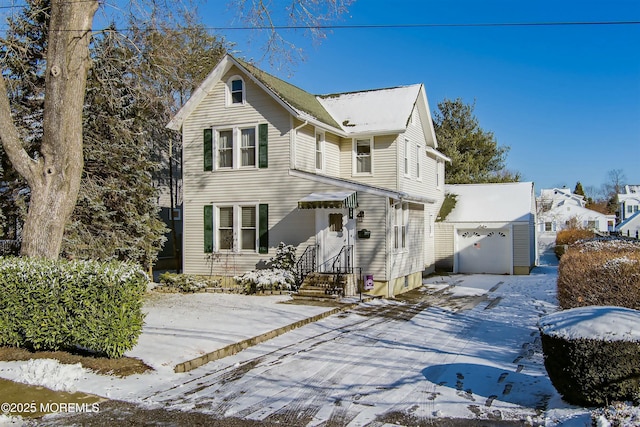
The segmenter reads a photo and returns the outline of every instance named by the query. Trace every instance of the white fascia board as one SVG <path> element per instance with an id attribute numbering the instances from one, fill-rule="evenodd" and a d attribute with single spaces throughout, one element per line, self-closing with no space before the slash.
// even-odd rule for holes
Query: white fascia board
<path id="1" fill-rule="evenodd" d="M 193 92 L 191 96 L 187 101 L 174 116 L 166 126 L 166 128 L 179 131 L 184 121 L 194 110 L 209 92 L 210 88 L 214 86 L 231 67 L 230 56 L 226 55 L 205 79 L 197 89 Z"/>
<path id="2" fill-rule="evenodd" d="M 429 146 L 427 146 L 426 149 L 427 152 L 445 161 L 452 162 L 450 158 L 446 156 L 437 150 Z"/>
<path id="3" fill-rule="evenodd" d="M 424 134 L 430 136 L 433 142 L 433 149 L 438 147 L 437 137 L 436 136 L 432 118 L 430 111 L 426 90 L 423 83 L 421 86 L 418 97 L 418 100 L 422 101 L 423 105 L 424 113 L 422 114 L 426 115 L 426 120 L 421 120 L 422 125 Z M 448 161 L 451 162 L 450 158 Z"/>

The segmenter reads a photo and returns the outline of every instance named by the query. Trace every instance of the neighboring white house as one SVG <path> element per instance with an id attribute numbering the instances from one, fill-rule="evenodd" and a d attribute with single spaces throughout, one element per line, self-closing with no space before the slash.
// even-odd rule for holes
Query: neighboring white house
<path id="1" fill-rule="evenodd" d="M 640 211 L 640 185 L 625 185 L 622 193 L 618 195 L 618 199 L 620 214 L 620 221 L 625 221 L 639 211 Z"/>
<path id="2" fill-rule="evenodd" d="M 552 189 L 542 189 L 541 194 L 538 200 L 538 231 L 543 235 L 554 235 L 559 231 L 572 226 L 577 226 L 595 230 L 601 232 L 609 232 L 614 230 L 615 224 L 615 215 L 608 215 L 589 209 L 585 207 L 586 203 L 583 196 L 574 194 L 568 188 L 554 188 Z"/>
<path id="3" fill-rule="evenodd" d="M 631 237 L 638 239 L 640 238 L 640 211 L 637 211 L 630 216 L 629 216 L 623 221 L 617 225 L 615 230 L 622 236 Z"/>
<path id="4" fill-rule="evenodd" d="M 258 268 L 272 257 L 279 242 L 294 245 L 300 258 L 311 264 L 314 270 L 329 272 L 338 268 L 373 277 L 373 294 L 389 296 L 420 286 L 423 270 L 433 270 L 435 261 L 434 222 L 444 197 L 444 165 L 448 158 L 439 153 L 425 90 L 422 84 L 385 89 L 320 96 L 311 94 L 227 54 L 167 126 L 181 132 L 183 141 L 183 267 L 185 273 L 236 275 Z"/>
<path id="5" fill-rule="evenodd" d="M 534 184 L 530 181 L 513 183 L 445 185 L 446 194 L 455 195 L 455 206 L 448 215 L 436 224 L 436 267 L 443 270 L 464 273 L 517 274 L 528 274 L 537 263 L 536 206 Z"/>

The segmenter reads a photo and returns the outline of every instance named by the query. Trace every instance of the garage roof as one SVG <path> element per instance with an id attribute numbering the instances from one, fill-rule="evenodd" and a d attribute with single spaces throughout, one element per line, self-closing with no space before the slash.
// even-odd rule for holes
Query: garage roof
<path id="1" fill-rule="evenodd" d="M 535 195 L 533 182 L 518 182 L 513 183 L 471 184 L 457 184 L 444 186 L 446 193 L 457 195 L 455 208 L 446 217 L 445 222 L 503 222 L 528 221 L 530 217 L 535 211 Z"/>

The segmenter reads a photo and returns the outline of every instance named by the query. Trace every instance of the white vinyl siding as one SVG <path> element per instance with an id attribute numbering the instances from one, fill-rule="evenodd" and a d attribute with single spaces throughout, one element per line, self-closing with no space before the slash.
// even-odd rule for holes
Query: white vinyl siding
<path id="1" fill-rule="evenodd" d="M 454 225 L 452 224 L 440 222 L 435 222 L 435 267 L 440 270 L 447 271 L 453 271 L 454 265 Z"/>
<path id="2" fill-rule="evenodd" d="M 213 269 L 215 274 L 235 275 L 255 269 L 260 260 L 266 261 L 275 254 L 275 247 L 281 238 L 305 240 L 312 237 L 295 237 L 295 230 L 304 229 L 307 214 L 291 215 L 291 231 L 276 227 L 276 233 L 270 232 L 270 254 L 259 254 L 255 251 L 247 251 L 240 256 L 230 255 L 207 260 L 203 254 L 204 240 L 203 206 L 212 204 L 217 207 L 263 203 L 269 203 L 269 227 L 273 228 L 296 206 L 296 196 L 302 197 L 309 193 L 304 190 L 289 196 L 289 139 L 290 115 L 266 93 L 248 78 L 244 78 L 246 103 L 242 108 L 227 108 L 226 103 L 226 83 L 230 77 L 240 74 L 237 69 L 232 69 L 210 92 L 183 123 L 183 201 L 184 205 L 183 216 L 184 231 L 183 240 L 184 271 L 188 273 L 207 274 Z M 203 171 L 202 131 L 207 128 L 214 129 L 214 141 L 219 130 L 238 130 L 235 169 L 225 173 Z M 268 123 L 268 144 L 269 168 L 240 167 L 240 129 L 253 128 L 257 131 L 259 123 Z M 279 207 L 280 203 L 288 203 L 286 212 Z M 255 185 L 269 181 L 273 185 Z M 241 224 L 238 216 L 236 228 Z M 216 157 L 213 168 L 218 166 Z M 217 158 L 217 146 L 213 153 Z"/>
<path id="3" fill-rule="evenodd" d="M 342 139 L 340 146 L 340 176 L 344 178 L 367 184 L 381 187 L 393 190 L 397 189 L 398 160 L 397 147 L 397 141 L 398 135 L 385 135 L 373 137 L 372 169 L 374 174 L 358 174 L 354 173 L 355 161 L 354 140 L 350 139 Z"/>
<path id="4" fill-rule="evenodd" d="M 394 239 L 392 234 L 396 233 L 392 227 L 390 231 L 391 253 L 389 254 L 390 272 L 390 279 L 405 276 L 409 274 L 424 270 L 425 261 L 424 254 L 425 223 L 424 218 L 425 212 L 424 205 L 419 204 L 405 203 L 407 209 L 400 209 L 406 222 L 404 229 L 405 233 L 405 249 L 400 248 L 397 252 L 393 248 Z M 402 245 L 402 231 L 400 228 L 399 233 L 399 244 Z M 391 218 L 394 213 L 395 207 L 390 205 Z M 389 220 L 393 225 L 393 217 Z"/>

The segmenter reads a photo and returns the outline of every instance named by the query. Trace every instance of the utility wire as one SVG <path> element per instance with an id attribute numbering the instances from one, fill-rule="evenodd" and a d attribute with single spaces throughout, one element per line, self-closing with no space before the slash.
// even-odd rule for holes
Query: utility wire
<path id="1" fill-rule="evenodd" d="M 508 22 L 502 23 L 498 22 L 476 23 L 430 23 L 408 24 L 350 24 L 342 25 L 338 24 L 320 25 L 278 25 L 270 26 L 266 25 L 254 26 L 218 26 L 204 27 L 205 30 L 218 31 L 273 30 L 329 30 L 352 29 L 403 29 L 426 28 L 466 28 L 489 27 L 547 27 L 570 26 L 597 26 L 630 25 L 639 25 L 640 21 L 580 21 L 576 22 L 570 21 L 550 21 L 548 22 Z M 65 29 L 61 31 L 77 31 L 79 30 Z M 132 29 L 125 28 L 118 31 L 127 31 Z M 7 30 L 0 28 L 0 32 Z"/>

